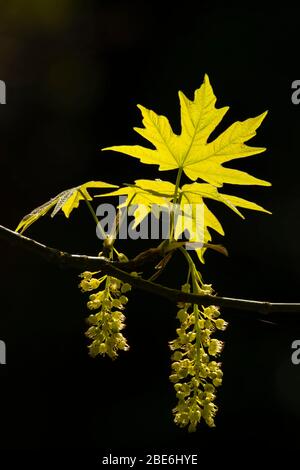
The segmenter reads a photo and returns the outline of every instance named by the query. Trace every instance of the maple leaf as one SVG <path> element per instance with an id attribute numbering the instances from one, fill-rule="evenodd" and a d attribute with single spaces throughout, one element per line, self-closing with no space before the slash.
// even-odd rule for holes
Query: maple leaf
<path id="1" fill-rule="evenodd" d="M 152 212 L 154 216 L 158 219 L 160 215 L 160 210 L 170 209 L 170 202 L 173 197 L 175 187 L 172 183 L 165 181 L 140 179 L 142 180 L 135 180 L 135 185 L 128 185 L 125 187 L 112 192 L 100 195 L 96 195 L 95 197 L 118 196 L 126 196 L 125 201 L 118 205 L 119 209 L 126 207 L 133 207 L 133 213 L 134 219 L 133 228 L 136 228 L 148 214 Z"/>
<path id="2" fill-rule="evenodd" d="M 119 186 L 99 181 L 91 181 L 81 185 L 65 190 L 45 203 L 35 209 L 28 214 L 24 216 L 18 225 L 15 231 L 19 231 L 22 233 L 33 223 L 41 217 L 45 215 L 50 209 L 54 207 L 50 217 L 54 217 L 61 209 L 68 219 L 72 210 L 78 207 L 80 201 L 85 199 L 89 201 L 93 199 L 87 190 L 87 188 L 115 188 Z"/>
<path id="3" fill-rule="evenodd" d="M 193 101 L 189 100 L 183 93 L 179 91 L 179 97 L 181 109 L 181 134 L 177 135 L 173 131 L 167 118 L 138 105 L 143 117 L 144 128 L 133 128 L 136 132 L 153 144 L 155 149 L 144 147 L 139 145 L 107 147 L 101 150 L 113 150 L 137 158 L 142 162 L 148 164 L 158 164 L 161 171 L 176 169 L 184 171 L 187 176 L 194 181 L 200 178 L 205 181 L 219 187 L 224 183 L 244 185 L 259 185 L 270 186 L 269 182 L 254 177 L 245 172 L 223 167 L 223 163 L 239 158 L 254 155 L 266 150 L 261 147 L 250 147 L 244 143 L 256 135 L 256 130 L 268 112 L 265 112 L 258 116 L 241 122 L 236 122 L 219 135 L 214 141 L 208 142 L 209 136 L 220 122 L 227 111 L 229 107 L 215 108 L 216 98 L 206 74 L 203 83 L 195 92 Z"/>

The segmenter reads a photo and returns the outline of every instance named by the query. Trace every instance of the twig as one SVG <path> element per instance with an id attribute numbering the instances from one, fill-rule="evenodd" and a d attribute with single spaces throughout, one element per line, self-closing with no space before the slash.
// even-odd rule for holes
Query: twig
<path id="1" fill-rule="evenodd" d="M 0 238 L 33 252 L 43 257 L 48 261 L 68 267 L 77 269 L 81 271 L 87 270 L 92 271 L 100 271 L 113 276 L 139 289 L 144 290 L 167 299 L 174 302 L 187 302 L 205 306 L 214 305 L 222 307 L 229 307 L 235 309 L 253 311 L 263 314 L 279 312 L 290 313 L 300 313 L 300 303 L 275 303 L 264 301 L 260 301 L 230 298 L 217 296 L 203 295 L 187 293 L 145 280 L 140 277 L 131 275 L 128 271 L 134 271 L 133 267 L 138 265 L 137 260 L 141 259 L 144 264 L 146 255 L 140 254 L 135 259 L 128 262 L 113 262 L 104 257 L 100 257 L 72 254 L 49 247 L 0 225 Z M 158 254 L 157 249 L 153 249 L 155 253 L 154 259 Z M 149 259 L 151 255 L 151 249 L 149 255 Z"/>

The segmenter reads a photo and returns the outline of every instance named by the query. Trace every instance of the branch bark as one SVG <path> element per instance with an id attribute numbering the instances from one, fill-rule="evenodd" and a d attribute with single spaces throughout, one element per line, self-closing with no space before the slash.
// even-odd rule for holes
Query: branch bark
<path id="1" fill-rule="evenodd" d="M 113 262 L 104 257 L 100 257 L 72 254 L 47 246 L 0 225 L 0 238 L 8 242 L 23 248 L 39 255 L 53 263 L 80 270 L 99 271 L 110 275 L 130 284 L 134 287 L 160 296 L 174 302 L 184 302 L 193 303 L 205 306 L 214 305 L 242 310 L 252 311 L 263 314 L 279 312 L 290 313 L 300 313 L 300 303 L 279 303 L 214 296 L 185 293 L 179 290 L 173 289 L 145 280 L 140 277 L 131 275 L 129 271 L 134 271 L 138 267 L 137 258 L 144 262 L 147 257 L 138 255 L 135 259 L 127 262 Z"/>

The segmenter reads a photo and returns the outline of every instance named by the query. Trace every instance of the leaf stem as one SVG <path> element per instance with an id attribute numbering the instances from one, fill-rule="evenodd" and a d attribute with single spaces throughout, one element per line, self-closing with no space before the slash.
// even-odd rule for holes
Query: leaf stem
<path id="1" fill-rule="evenodd" d="M 191 273 L 195 272 L 194 273 L 201 285 L 203 284 L 203 281 L 199 273 L 196 268 L 196 266 L 193 260 L 185 248 L 181 247 L 180 246 L 179 251 L 183 254 L 187 261 L 189 266 L 189 271 L 190 269 Z"/>
<path id="2" fill-rule="evenodd" d="M 178 199 L 180 184 L 183 168 L 184 167 L 180 167 L 178 170 L 176 179 L 174 192 L 173 199 L 173 207 L 171 212 L 170 227 L 170 240 L 171 242 L 174 238 L 175 224 L 175 220 L 174 207 L 176 211 L 177 210 L 176 206 L 178 202 Z"/>
<path id="3" fill-rule="evenodd" d="M 178 200 L 178 195 L 180 184 L 183 168 L 184 167 L 180 167 L 178 170 L 175 184 L 175 188 L 174 192 L 173 203 L 176 204 Z"/>
<path id="4" fill-rule="evenodd" d="M 132 195 L 129 201 L 126 205 L 127 206 L 123 212 L 121 212 L 121 218 L 120 215 L 120 208 L 115 220 L 118 220 L 118 223 L 116 224 L 114 238 L 116 239 L 117 236 L 124 221 L 126 213 L 128 210 L 135 196 L 135 195 L 136 194 Z"/>
<path id="5" fill-rule="evenodd" d="M 199 369 L 201 361 L 200 356 L 200 349 L 204 350 L 201 339 L 201 333 L 199 325 L 199 317 L 200 313 L 199 311 L 199 307 L 197 304 L 193 304 L 193 311 L 195 319 L 195 323 L 196 343 L 196 357 L 195 362 L 196 368 L 197 378 L 199 378 Z M 199 293 L 199 287 L 196 278 L 197 271 L 195 266 L 193 262 L 193 267 L 191 271 L 193 289 L 193 293 Z"/>
<path id="6" fill-rule="evenodd" d="M 90 202 L 87 198 L 83 191 L 82 192 L 80 188 L 79 191 L 81 195 L 82 195 L 89 210 L 97 227 L 98 227 L 104 240 L 108 238 L 109 238 L 104 231 L 102 226 L 92 206 Z M 112 244 L 112 250 L 118 255 L 119 255 L 118 251 L 114 248 L 113 243 Z"/>
<path id="7" fill-rule="evenodd" d="M 86 196 L 80 188 L 79 191 L 81 195 L 82 195 L 89 210 L 97 226 L 99 223 L 99 219 L 98 219 L 94 210 L 92 206 Z M 102 227 L 101 228 L 102 230 Z"/>

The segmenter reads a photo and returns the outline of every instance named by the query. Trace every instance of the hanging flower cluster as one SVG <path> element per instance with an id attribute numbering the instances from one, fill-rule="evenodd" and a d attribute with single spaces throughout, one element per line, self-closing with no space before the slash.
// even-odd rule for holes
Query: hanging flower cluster
<path id="1" fill-rule="evenodd" d="M 99 272 L 93 273 L 87 271 L 81 274 L 82 279 L 79 285 L 83 292 L 87 292 L 94 291 L 101 287 L 97 292 L 90 294 L 87 306 L 90 310 L 98 310 L 97 312 L 90 315 L 87 320 L 89 327 L 85 335 L 92 341 L 89 347 L 89 352 L 92 357 L 99 355 L 108 355 L 111 359 L 115 359 L 118 355 L 119 350 L 127 351 L 129 347 L 126 340 L 121 331 L 125 328 L 125 318 L 123 311 L 128 300 L 124 294 L 131 290 L 131 286 L 113 277 L 106 275 L 99 278 L 93 277 Z"/>
<path id="2" fill-rule="evenodd" d="M 219 308 L 215 306 L 203 307 L 199 309 L 198 305 L 186 303 L 181 304 L 177 316 L 181 326 L 176 330 L 177 338 L 169 343 L 170 348 L 173 352 L 172 357 L 172 373 L 169 378 L 174 385 L 179 404 L 173 409 L 175 423 L 182 427 L 188 427 L 188 431 L 194 432 L 202 417 L 210 427 L 214 427 L 214 417 L 217 411 L 217 407 L 214 403 L 216 396 L 216 388 L 222 384 L 222 376 L 221 363 L 214 360 L 223 349 L 223 342 L 211 337 L 215 330 L 225 330 L 227 323 L 220 316 Z M 202 285 L 202 293 L 213 295 L 213 291 L 210 285 Z M 186 292 L 190 290 L 190 284 L 182 285 L 182 290 Z"/>

